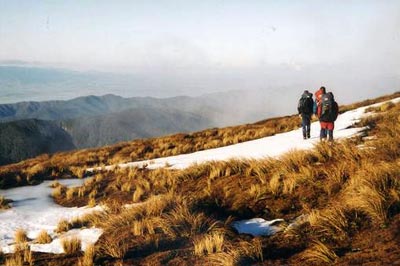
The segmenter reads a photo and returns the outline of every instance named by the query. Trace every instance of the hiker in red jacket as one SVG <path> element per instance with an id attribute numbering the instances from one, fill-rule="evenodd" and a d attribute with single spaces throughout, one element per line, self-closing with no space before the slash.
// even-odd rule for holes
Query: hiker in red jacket
<path id="1" fill-rule="evenodd" d="M 316 91 L 314 95 L 315 95 L 314 110 L 314 115 L 315 113 L 318 117 L 318 112 L 320 112 L 319 107 L 320 109 L 321 98 L 323 94 L 326 94 L 326 90 L 324 86 L 320 87 L 320 89 Z"/>
<path id="2" fill-rule="evenodd" d="M 334 123 L 337 118 L 338 114 L 338 105 L 334 99 L 334 97 L 333 93 L 329 92 L 321 95 L 319 103 L 317 107 L 317 115 L 319 119 L 321 128 L 320 135 L 320 139 L 324 141 L 327 137 L 328 134 L 328 139 L 329 141 L 333 141 L 333 137 Z"/>

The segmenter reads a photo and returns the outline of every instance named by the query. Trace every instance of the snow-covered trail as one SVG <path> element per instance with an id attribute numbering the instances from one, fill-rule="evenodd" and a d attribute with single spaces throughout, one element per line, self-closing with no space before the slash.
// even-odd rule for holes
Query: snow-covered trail
<path id="1" fill-rule="evenodd" d="M 319 140 L 320 126 L 318 121 L 311 124 L 311 138 L 303 141 L 301 128 L 289 132 L 278 134 L 272 136 L 219 148 L 211 149 L 192 153 L 149 160 L 119 164 L 120 167 L 141 167 L 146 166 L 150 169 L 154 169 L 167 166 L 171 169 L 184 169 L 195 163 L 199 164 L 209 161 L 216 161 L 234 159 L 259 159 L 267 157 L 275 157 L 283 154 L 291 150 L 302 150 L 312 148 Z M 339 139 L 348 138 L 354 136 L 360 132 L 363 128 L 350 128 L 357 122 L 366 115 L 365 110 L 370 107 L 380 106 L 383 102 L 372 105 L 355 109 L 344 113 L 340 115 L 335 123 L 334 138 Z M 400 102 L 400 97 L 390 101 L 396 102 Z M 107 166 L 106 169 L 110 169 L 114 166 Z M 94 169 L 88 169 L 89 172 Z"/>

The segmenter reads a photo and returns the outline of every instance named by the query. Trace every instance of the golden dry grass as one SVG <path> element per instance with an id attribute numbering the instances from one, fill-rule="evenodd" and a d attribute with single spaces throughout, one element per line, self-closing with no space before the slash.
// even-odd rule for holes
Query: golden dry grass
<path id="1" fill-rule="evenodd" d="M 81 251 L 81 240 L 77 237 L 65 237 L 61 239 L 61 245 L 63 249 L 66 254 L 74 254 Z"/>
<path id="2" fill-rule="evenodd" d="M 12 256 L 6 259 L 5 264 L 5 266 L 22 266 L 24 265 L 23 256 L 18 253 L 17 253 Z"/>
<path id="3" fill-rule="evenodd" d="M 117 235 L 110 235 L 112 236 L 105 237 L 101 243 L 99 250 L 101 254 L 103 254 L 109 256 L 113 258 L 122 259 L 125 255 L 129 248 L 128 244 L 125 240 L 125 239 L 120 237 Z"/>
<path id="4" fill-rule="evenodd" d="M 320 211 L 314 210 L 308 215 L 308 220 L 310 224 L 313 228 L 313 230 L 317 231 L 319 234 L 332 236 L 335 238 L 345 237 L 348 226 L 348 222 L 343 209 L 341 209 L 339 203 L 338 206 L 334 205 L 333 207 L 329 207 Z"/>
<path id="5" fill-rule="evenodd" d="M 222 251 L 224 246 L 224 235 L 220 233 L 216 232 L 216 233 L 202 235 L 194 239 L 193 243 L 194 247 L 194 254 L 198 256 L 209 255 L 207 254 L 217 253 Z"/>
<path id="6" fill-rule="evenodd" d="M 58 222 L 57 227 L 55 231 L 57 233 L 68 232 L 66 231 L 70 230 L 70 224 L 67 220 L 63 219 Z"/>
<path id="7" fill-rule="evenodd" d="M 88 202 L 88 207 L 95 207 L 96 205 L 96 200 L 94 198 L 90 198 Z"/>
<path id="8" fill-rule="evenodd" d="M 135 190 L 132 196 L 132 201 L 135 202 L 139 202 L 144 194 L 145 192 L 145 190 L 139 185 L 137 185 Z"/>
<path id="9" fill-rule="evenodd" d="M 306 263 L 309 263 L 313 265 L 322 265 L 331 264 L 335 262 L 335 261 L 338 257 L 328 246 L 323 243 L 319 241 L 314 241 L 310 248 L 305 251 L 302 255 L 302 256 Z"/>
<path id="10" fill-rule="evenodd" d="M 20 228 L 16 230 L 14 236 L 15 243 L 20 244 L 24 243 L 28 241 L 27 234 L 25 230 L 21 228 Z"/>
<path id="11" fill-rule="evenodd" d="M 0 210 L 3 209 L 7 209 L 11 207 L 9 203 L 10 201 L 5 198 L 4 196 L 0 195 Z"/>
<path id="12" fill-rule="evenodd" d="M 88 244 L 90 245 L 87 245 L 83 255 L 79 260 L 78 262 L 78 266 L 93 266 L 94 264 L 94 260 L 93 262 L 95 255 L 95 248 L 93 244 Z"/>
<path id="13" fill-rule="evenodd" d="M 53 198 L 58 198 L 62 196 L 65 192 L 67 190 L 66 187 L 61 185 L 57 185 L 57 186 L 53 188 L 52 193 L 53 194 L 51 194 Z"/>
<path id="14" fill-rule="evenodd" d="M 34 265 L 34 262 L 32 253 L 28 244 L 29 243 L 23 242 L 25 243 L 19 243 L 14 246 L 14 253 L 6 259 L 5 264 L 6 265 L 14 265 L 12 266 L 19 265 Z"/>
<path id="15" fill-rule="evenodd" d="M 46 244 L 52 242 L 52 239 L 46 230 L 42 230 L 38 235 L 35 240 L 36 243 L 41 244 Z"/>

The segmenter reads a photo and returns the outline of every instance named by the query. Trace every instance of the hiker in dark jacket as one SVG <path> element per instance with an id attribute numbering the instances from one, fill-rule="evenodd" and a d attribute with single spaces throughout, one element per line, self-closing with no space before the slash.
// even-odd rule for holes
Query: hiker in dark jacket
<path id="1" fill-rule="evenodd" d="M 320 140 L 324 140 L 328 137 L 328 141 L 333 141 L 333 137 L 334 123 L 336 121 L 338 114 L 339 109 L 338 106 L 337 102 L 335 101 L 333 93 L 329 92 L 330 93 L 323 94 L 321 97 L 320 108 L 317 109 L 317 115 L 319 119 L 321 127 L 320 136 Z"/>
<path id="2" fill-rule="evenodd" d="M 313 100 L 313 95 L 307 90 L 305 90 L 302 95 L 298 103 L 298 112 L 301 116 L 302 120 L 302 125 L 303 139 L 311 138 L 310 137 L 310 129 L 311 119 L 313 112 L 314 101 Z"/>

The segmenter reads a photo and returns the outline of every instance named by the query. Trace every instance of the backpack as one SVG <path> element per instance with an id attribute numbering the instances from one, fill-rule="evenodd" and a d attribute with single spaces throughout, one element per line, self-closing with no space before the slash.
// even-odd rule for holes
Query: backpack
<path id="1" fill-rule="evenodd" d="M 298 105 L 298 112 L 301 114 L 312 114 L 313 112 L 313 104 L 314 104 L 312 99 L 312 95 L 303 95 L 300 99 Z"/>
<path id="2" fill-rule="evenodd" d="M 319 119 L 320 121 L 327 122 L 334 122 L 336 119 L 338 115 L 338 106 L 334 99 L 333 95 L 332 93 L 328 93 L 321 96 L 321 113 Z"/>

